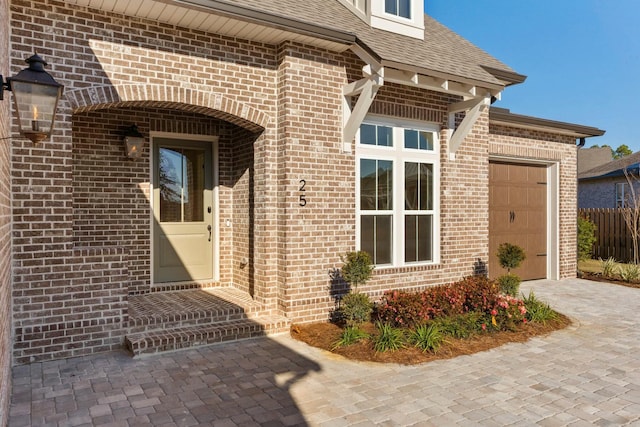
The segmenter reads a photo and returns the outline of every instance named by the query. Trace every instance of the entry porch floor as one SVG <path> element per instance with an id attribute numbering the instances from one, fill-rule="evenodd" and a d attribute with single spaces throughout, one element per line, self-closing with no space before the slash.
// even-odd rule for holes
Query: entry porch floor
<path id="1" fill-rule="evenodd" d="M 226 287 L 209 288 L 152 293 L 141 295 L 134 295 L 129 297 L 129 326 L 125 341 L 125 345 L 134 356 L 138 356 L 224 342 L 275 334 L 288 331 L 289 320 L 266 310 L 248 294 L 234 288 Z"/>

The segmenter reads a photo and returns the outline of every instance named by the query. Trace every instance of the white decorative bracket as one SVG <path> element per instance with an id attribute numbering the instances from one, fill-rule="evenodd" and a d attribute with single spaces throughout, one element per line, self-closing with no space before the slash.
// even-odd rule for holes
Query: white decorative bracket
<path id="1" fill-rule="evenodd" d="M 363 67 L 364 78 L 346 85 L 343 89 L 343 94 L 344 98 L 343 103 L 344 118 L 343 139 L 343 152 L 350 152 L 350 145 L 368 112 L 370 107 L 374 100 L 379 88 L 384 84 L 384 69 L 381 67 L 374 67 L 369 64 Z M 360 95 L 352 111 L 350 99 L 355 95 Z"/>
<path id="2" fill-rule="evenodd" d="M 448 135 L 448 150 L 450 155 L 454 155 L 456 151 L 469 133 L 484 110 L 490 106 L 491 96 L 474 98 L 456 103 L 450 105 L 448 109 L 448 124 L 449 128 Z M 458 127 L 454 131 L 455 125 L 455 114 L 462 111 L 466 111 L 466 115 Z"/>

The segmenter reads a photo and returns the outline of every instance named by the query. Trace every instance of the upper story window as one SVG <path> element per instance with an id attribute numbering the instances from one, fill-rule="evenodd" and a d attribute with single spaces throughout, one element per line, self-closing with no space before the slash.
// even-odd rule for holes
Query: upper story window
<path id="1" fill-rule="evenodd" d="M 385 0 L 385 13 L 409 19 L 411 19 L 411 0 Z"/>
<path id="2" fill-rule="evenodd" d="M 425 27 L 424 24 L 424 2 L 416 0 L 337 0 L 351 11 L 356 16 L 369 25 L 374 28 L 380 29 L 405 36 L 423 40 Z"/>

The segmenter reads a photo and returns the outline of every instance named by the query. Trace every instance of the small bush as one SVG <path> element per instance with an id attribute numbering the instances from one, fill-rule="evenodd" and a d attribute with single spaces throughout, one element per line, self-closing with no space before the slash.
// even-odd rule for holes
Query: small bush
<path id="1" fill-rule="evenodd" d="M 516 268 L 526 259 L 525 251 L 519 246 L 508 243 L 501 243 L 498 248 L 496 255 L 498 257 L 500 265 L 504 268 L 507 269 L 507 273 L 510 273 L 511 269 Z"/>
<path id="2" fill-rule="evenodd" d="M 607 260 L 603 260 L 600 258 L 602 273 L 603 276 L 608 277 L 613 277 L 618 274 L 618 270 L 619 270 L 618 266 L 614 258 L 610 256 Z"/>
<path id="3" fill-rule="evenodd" d="M 342 297 L 338 311 L 339 316 L 344 323 L 348 326 L 356 326 L 368 321 L 371 320 L 371 315 L 373 308 L 373 306 L 367 294 L 356 292 L 352 292 Z"/>
<path id="4" fill-rule="evenodd" d="M 497 278 L 500 288 L 500 293 L 514 297 L 516 297 L 519 292 L 519 288 L 521 281 L 520 277 L 514 274 L 509 273 L 501 276 Z"/>
<path id="5" fill-rule="evenodd" d="M 578 225 L 578 261 L 590 260 L 592 256 L 593 246 L 596 241 L 595 233 L 597 229 L 596 225 L 586 218 L 578 217 Z"/>
<path id="6" fill-rule="evenodd" d="M 481 312 L 475 311 L 460 315 L 440 318 L 433 321 L 439 328 L 442 334 L 458 339 L 467 338 L 481 331 L 482 329 L 482 324 L 486 322 L 485 315 Z"/>
<path id="7" fill-rule="evenodd" d="M 523 302 L 527 311 L 526 316 L 529 322 L 542 323 L 556 319 L 558 317 L 558 313 L 556 312 L 546 303 L 537 299 L 532 290 L 527 297 L 523 297 Z"/>
<path id="8" fill-rule="evenodd" d="M 625 264 L 619 269 L 619 273 L 621 277 L 624 281 L 629 283 L 635 281 L 637 281 L 640 277 L 640 266 L 635 264 Z"/>
<path id="9" fill-rule="evenodd" d="M 371 278 L 374 267 L 372 264 L 372 260 L 369 254 L 364 251 L 358 251 L 354 252 L 348 252 L 342 259 L 344 264 L 341 270 L 342 277 L 355 289 L 357 289 L 358 285 L 363 284 Z"/>
<path id="10" fill-rule="evenodd" d="M 420 325 L 410 334 L 409 341 L 416 347 L 420 349 L 424 352 L 429 351 L 437 352 L 444 339 L 444 337 L 437 324 L 433 323 L 428 325 Z"/>
<path id="11" fill-rule="evenodd" d="M 334 344 L 333 349 L 340 347 L 347 346 L 351 345 L 361 340 L 370 338 L 366 332 L 355 326 L 346 327 L 342 332 L 339 340 Z"/>
<path id="12" fill-rule="evenodd" d="M 374 338 L 374 350 L 377 352 L 396 351 L 405 346 L 405 338 L 404 331 L 398 328 L 393 327 L 390 323 L 385 323 L 377 322 L 376 326 L 378 330 L 378 334 Z"/>
<path id="13" fill-rule="evenodd" d="M 496 282 L 480 276 L 472 276 L 446 286 L 437 286 L 428 288 L 422 292 L 392 291 L 385 292 L 378 307 L 378 317 L 384 322 L 390 322 L 397 326 L 414 327 L 430 320 L 448 316 L 454 316 L 473 311 L 488 311 L 496 306 L 499 296 L 499 286 Z"/>
<path id="14" fill-rule="evenodd" d="M 526 316 L 527 311 L 523 300 L 522 300 L 505 295 L 501 295 L 497 305 L 494 309 L 490 311 L 491 319 L 491 323 L 494 329 L 512 331 L 517 330 L 521 325 L 527 321 Z"/>

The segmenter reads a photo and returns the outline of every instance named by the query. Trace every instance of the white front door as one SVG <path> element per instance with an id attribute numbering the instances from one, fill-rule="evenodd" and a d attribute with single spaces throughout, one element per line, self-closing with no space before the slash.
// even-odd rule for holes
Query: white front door
<path id="1" fill-rule="evenodd" d="M 214 218 L 213 199 L 212 142 L 162 138 L 154 138 L 153 191 L 154 231 L 153 257 L 154 282 L 169 282 L 213 279 L 213 231 Z"/>

